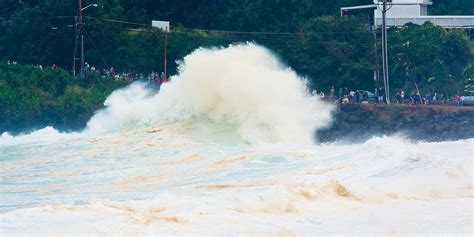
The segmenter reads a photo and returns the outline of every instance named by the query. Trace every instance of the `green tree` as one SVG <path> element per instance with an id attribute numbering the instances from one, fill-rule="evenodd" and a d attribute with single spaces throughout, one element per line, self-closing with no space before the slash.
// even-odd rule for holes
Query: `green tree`
<path id="1" fill-rule="evenodd" d="M 298 41 L 290 43 L 288 47 L 277 50 L 288 63 L 300 73 L 307 76 L 310 81 L 310 86 L 315 89 L 327 91 L 331 86 L 340 87 L 347 87 L 357 89 L 370 89 L 374 88 L 373 72 L 375 65 L 373 43 L 373 36 L 366 30 L 364 25 L 360 24 L 355 18 L 345 18 L 323 17 L 309 20 L 300 30 L 302 34 Z"/>
<path id="2" fill-rule="evenodd" d="M 70 75 L 65 71 L 60 69 L 46 68 L 42 69 L 28 65 L 9 65 L 4 63 L 0 63 L 0 133 L 7 131 L 17 132 L 51 125 L 61 129 L 79 129 L 83 127 L 96 110 L 101 108 L 107 96 L 114 90 L 125 85 L 126 82 L 107 79 L 93 73 L 89 74 L 83 79 L 79 79 Z"/>
<path id="3" fill-rule="evenodd" d="M 391 69 L 391 79 L 392 85 L 396 88 L 409 88 L 413 90 L 417 87 L 423 91 L 434 91 L 441 92 L 451 95 L 457 91 L 461 91 L 463 87 L 464 77 L 463 72 L 472 56 L 469 50 L 468 43 L 469 39 L 462 31 L 456 30 L 447 30 L 429 23 L 421 25 L 408 24 L 403 27 L 391 29 L 389 36 L 389 46 Z"/>

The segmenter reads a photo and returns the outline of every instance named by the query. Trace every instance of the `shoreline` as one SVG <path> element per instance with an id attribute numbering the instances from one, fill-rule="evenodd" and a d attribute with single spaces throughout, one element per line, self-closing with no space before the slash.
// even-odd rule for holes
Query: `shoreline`
<path id="1" fill-rule="evenodd" d="M 320 129 L 316 132 L 316 137 L 319 142 L 350 141 L 351 142 L 362 142 L 375 136 L 392 135 L 399 134 L 409 139 L 424 141 L 448 141 L 472 138 L 474 137 L 474 107 L 443 105 L 404 105 L 366 104 L 348 104 L 344 105 L 338 105 L 333 114 L 333 122 L 327 127 Z"/>

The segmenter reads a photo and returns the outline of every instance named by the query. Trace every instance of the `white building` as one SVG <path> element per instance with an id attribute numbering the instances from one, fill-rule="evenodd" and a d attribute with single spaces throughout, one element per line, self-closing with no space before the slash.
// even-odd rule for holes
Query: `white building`
<path id="1" fill-rule="evenodd" d="M 474 28 L 474 15 L 462 16 L 428 16 L 428 7 L 433 4 L 430 0 L 392 0 L 388 5 L 390 9 L 387 12 L 386 17 L 387 25 L 388 27 L 395 26 L 401 26 L 409 22 L 417 24 L 422 24 L 428 21 L 445 28 Z M 345 7 L 341 8 L 341 12 L 351 10 L 369 8 L 375 8 L 374 13 L 374 25 L 378 27 L 382 26 L 382 0 L 373 0 L 373 5 L 358 6 L 352 7 Z"/>
<path id="2" fill-rule="evenodd" d="M 392 4 L 390 9 L 387 13 L 387 19 L 394 18 L 407 17 L 405 18 L 427 16 L 427 5 L 431 5 L 433 3 L 429 0 L 392 0 Z M 375 5 L 379 4 L 379 8 L 374 10 L 375 18 L 382 19 L 382 13 L 381 11 L 382 5 L 381 1 L 373 0 Z M 390 3 L 388 5 L 390 8 Z"/>

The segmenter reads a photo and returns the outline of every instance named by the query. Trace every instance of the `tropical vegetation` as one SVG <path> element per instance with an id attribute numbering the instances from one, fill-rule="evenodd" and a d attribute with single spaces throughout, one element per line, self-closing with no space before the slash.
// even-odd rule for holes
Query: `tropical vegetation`
<path id="1" fill-rule="evenodd" d="M 85 58 L 88 63 L 100 69 L 114 67 L 117 72 L 130 71 L 148 73 L 152 71 L 163 71 L 164 33 L 150 26 L 151 20 L 165 20 L 171 22 L 171 30 L 168 35 L 168 73 L 176 73 L 176 62 L 198 47 L 223 46 L 233 43 L 252 41 L 269 48 L 298 73 L 308 78 L 310 90 L 328 91 L 330 86 L 372 90 L 377 87 L 382 87 L 381 80 L 374 80 L 374 71 L 380 70 L 381 58 L 380 32 L 370 30 L 370 11 L 356 11 L 343 18 L 339 17 L 339 8 L 343 6 L 370 4 L 373 0 L 222 0 L 218 1 L 202 0 L 186 1 L 159 0 L 83 0 L 83 7 L 96 2 L 100 7 L 90 7 L 84 10 L 85 46 Z M 0 0 L 0 112 L 0 132 L 49 125 L 65 129 L 82 127 L 96 108 L 101 108 L 107 93 L 127 83 L 104 79 L 97 75 L 89 75 L 83 80 L 72 75 L 77 7 L 77 1 L 65 0 Z M 389 53 L 390 79 L 392 91 L 400 89 L 439 92 L 448 96 L 474 87 L 474 46 L 471 33 L 463 30 L 447 30 L 430 23 L 420 25 L 408 24 L 403 27 L 389 29 Z M 474 15 L 474 2 L 470 0 L 435 0 L 429 14 L 447 14 Z M 19 65 L 8 65 L 6 60 L 17 61 Z M 58 69 L 51 69 L 50 65 L 58 65 Z M 48 68 L 41 71 L 38 65 Z"/>

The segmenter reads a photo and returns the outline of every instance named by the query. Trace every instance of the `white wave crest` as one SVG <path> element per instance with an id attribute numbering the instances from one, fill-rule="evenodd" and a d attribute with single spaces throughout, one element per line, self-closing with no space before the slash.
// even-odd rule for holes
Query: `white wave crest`
<path id="1" fill-rule="evenodd" d="M 321 102 L 315 97 L 307 93 L 305 83 L 295 72 L 281 64 L 275 56 L 265 48 L 252 44 L 243 44 L 217 49 L 208 49 L 200 48 L 184 58 L 180 63 L 178 75 L 174 76 L 170 83 L 164 84 L 159 94 L 149 97 L 142 85 L 133 85 L 125 90 L 117 91 L 108 98 L 106 102 L 107 108 L 92 118 L 88 125 L 90 131 L 102 131 L 119 130 L 133 126 L 150 124 L 164 120 L 183 122 L 198 126 L 202 125 L 211 130 L 217 126 L 224 126 L 236 133 L 239 138 L 246 142 L 253 143 L 312 143 L 315 129 L 326 125 L 330 119 L 330 106 Z"/>
<path id="2" fill-rule="evenodd" d="M 5 146 L 21 144 L 30 143 L 48 142 L 52 142 L 57 141 L 62 139 L 75 137 L 79 135 L 78 133 L 62 133 L 50 126 L 40 129 L 28 134 L 22 134 L 15 136 L 13 136 L 7 132 L 2 133 L 0 137 L 0 146 Z"/>

